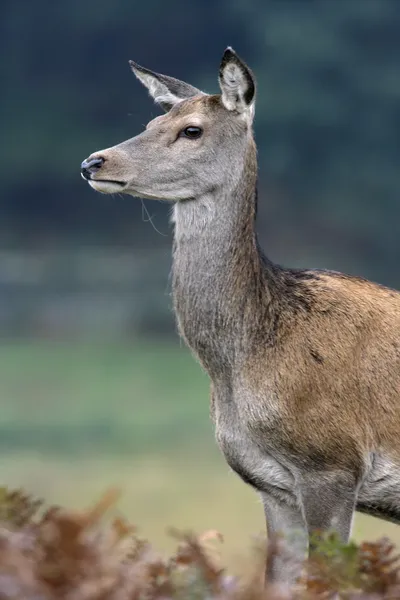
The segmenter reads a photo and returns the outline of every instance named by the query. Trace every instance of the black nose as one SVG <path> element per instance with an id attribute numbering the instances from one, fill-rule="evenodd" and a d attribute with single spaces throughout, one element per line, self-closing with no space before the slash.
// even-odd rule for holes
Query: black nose
<path id="1" fill-rule="evenodd" d="M 88 160 L 84 160 L 81 164 L 81 172 L 82 176 L 86 179 L 90 179 L 92 174 L 98 171 L 102 166 L 105 161 L 102 157 L 99 157 Z"/>

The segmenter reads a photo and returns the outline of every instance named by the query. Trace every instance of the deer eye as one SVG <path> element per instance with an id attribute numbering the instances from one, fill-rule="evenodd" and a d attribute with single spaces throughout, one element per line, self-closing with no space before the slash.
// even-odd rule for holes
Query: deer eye
<path id="1" fill-rule="evenodd" d="M 191 139 L 195 139 L 200 138 L 203 132 L 201 128 L 199 127 L 193 126 L 189 126 L 187 127 L 181 131 L 180 136 L 181 137 L 185 137 Z"/>

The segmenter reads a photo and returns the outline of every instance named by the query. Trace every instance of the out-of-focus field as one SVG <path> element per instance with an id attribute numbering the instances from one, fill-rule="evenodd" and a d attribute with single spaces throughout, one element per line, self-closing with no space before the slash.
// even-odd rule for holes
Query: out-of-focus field
<path id="1" fill-rule="evenodd" d="M 94 502 L 109 486 L 119 486 L 123 492 L 119 507 L 156 546 L 166 550 L 175 542 L 169 538 L 166 531 L 168 526 L 199 531 L 211 528 L 220 530 L 225 536 L 225 556 L 230 559 L 248 547 L 251 535 L 263 532 L 264 524 L 262 507 L 255 492 L 242 483 L 228 468 L 216 447 L 208 414 L 208 380 L 188 351 L 177 343 L 138 340 L 128 345 L 39 342 L 3 342 L 0 347 L 0 483 L 11 486 L 21 486 L 51 502 L 79 508 Z M 400 527 L 357 515 L 354 530 L 355 540 L 389 535 L 395 542 L 400 542 Z"/>

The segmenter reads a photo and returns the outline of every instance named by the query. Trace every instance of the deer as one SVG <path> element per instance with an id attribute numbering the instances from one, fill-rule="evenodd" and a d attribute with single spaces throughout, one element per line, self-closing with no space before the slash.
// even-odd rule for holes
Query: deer
<path id="1" fill-rule="evenodd" d="M 149 70 L 130 60 L 131 70 L 164 112 L 150 121 L 142 133 L 117 145 L 93 153 L 81 163 L 81 175 L 95 191 L 107 194 L 121 193 L 145 199 L 155 199 L 171 203 L 173 228 L 172 294 L 178 332 L 210 378 L 211 414 L 217 443 L 229 467 L 259 493 L 264 509 L 268 539 L 279 534 L 292 540 L 290 561 L 278 553 L 266 564 L 265 581 L 290 584 L 297 580 L 304 560 L 313 550 L 313 534 L 334 531 L 345 544 L 349 540 L 355 511 L 400 523 L 400 292 L 363 278 L 323 269 L 293 269 L 280 266 L 267 258 L 260 246 L 256 230 L 258 164 L 253 124 L 255 112 L 256 81 L 253 72 L 230 46 L 224 52 L 218 74 L 220 92 L 212 95 L 177 79 Z"/>

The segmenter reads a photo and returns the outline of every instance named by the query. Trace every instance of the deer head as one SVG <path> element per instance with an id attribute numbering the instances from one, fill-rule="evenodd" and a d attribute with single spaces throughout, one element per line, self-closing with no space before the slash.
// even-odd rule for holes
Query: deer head
<path id="1" fill-rule="evenodd" d="M 252 124 L 254 112 L 255 80 L 250 70 L 229 46 L 223 56 L 219 72 L 220 95 L 209 95 L 186 83 L 173 78 L 153 72 L 130 61 L 131 68 L 136 76 L 147 88 L 154 100 L 167 113 L 150 121 L 143 133 L 118 145 L 91 154 L 81 165 L 82 176 L 96 190 L 103 193 L 124 193 L 139 197 L 176 202 L 195 199 L 211 193 L 215 194 L 223 187 L 235 183 L 243 171 L 247 146 L 252 140 Z"/>

